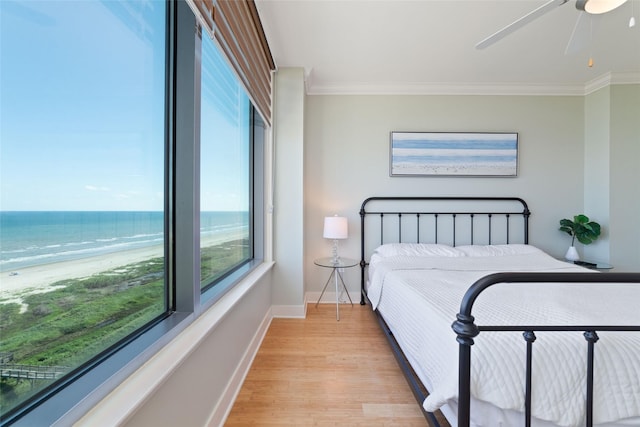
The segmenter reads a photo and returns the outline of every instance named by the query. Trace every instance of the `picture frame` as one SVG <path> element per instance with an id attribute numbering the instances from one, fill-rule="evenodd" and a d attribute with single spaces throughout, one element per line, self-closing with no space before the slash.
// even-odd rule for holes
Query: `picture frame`
<path id="1" fill-rule="evenodd" d="M 516 177 L 518 166 L 518 132 L 407 132 L 391 131 L 390 136 L 390 176 L 394 177 L 409 176 L 457 176 L 480 177 Z"/>

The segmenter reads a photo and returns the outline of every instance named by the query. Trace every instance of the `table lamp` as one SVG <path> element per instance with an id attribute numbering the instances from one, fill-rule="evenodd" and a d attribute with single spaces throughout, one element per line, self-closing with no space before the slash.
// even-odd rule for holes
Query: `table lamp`
<path id="1" fill-rule="evenodd" d="M 338 263 L 339 259 L 338 252 L 338 239 L 348 239 L 348 226 L 347 217 L 333 216 L 324 218 L 324 226 L 323 237 L 327 239 L 333 239 L 332 258 L 334 263 Z"/>

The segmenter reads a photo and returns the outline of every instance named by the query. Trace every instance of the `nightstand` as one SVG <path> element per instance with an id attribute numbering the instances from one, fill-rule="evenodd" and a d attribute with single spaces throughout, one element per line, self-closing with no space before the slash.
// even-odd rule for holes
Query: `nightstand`
<path id="1" fill-rule="evenodd" d="M 334 279 L 336 296 L 336 318 L 339 322 L 339 288 L 338 279 L 339 279 L 345 292 L 347 295 L 352 306 L 354 306 L 345 284 L 340 270 L 353 267 L 359 264 L 358 260 L 339 257 L 336 263 L 332 257 L 330 257 L 315 259 L 313 264 L 326 268 L 331 268 L 332 270 L 328 279 L 316 304 L 317 307 L 326 289 L 332 278 Z"/>
<path id="2" fill-rule="evenodd" d="M 566 261 L 583 267 L 585 267 L 594 270 L 601 270 L 601 271 L 614 269 L 613 268 L 613 266 L 609 264 L 605 263 L 595 262 L 586 261 L 582 260 L 577 260 L 579 261 Z"/>

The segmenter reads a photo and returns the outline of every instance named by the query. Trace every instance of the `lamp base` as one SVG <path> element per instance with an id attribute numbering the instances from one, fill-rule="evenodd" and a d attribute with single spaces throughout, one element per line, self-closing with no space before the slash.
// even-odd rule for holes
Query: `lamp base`
<path id="1" fill-rule="evenodd" d="M 338 254 L 338 240 L 336 239 L 333 240 L 332 255 L 332 261 L 335 265 L 336 264 L 340 261 L 340 258 Z"/>

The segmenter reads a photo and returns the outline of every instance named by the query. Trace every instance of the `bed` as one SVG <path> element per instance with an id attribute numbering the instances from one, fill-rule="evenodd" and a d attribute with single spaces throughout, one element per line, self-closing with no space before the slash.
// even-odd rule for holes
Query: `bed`
<path id="1" fill-rule="evenodd" d="M 640 273 L 601 273 L 555 259 L 529 243 L 529 218 L 531 214 L 525 201 L 519 198 L 389 197 L 370 197 L 361 206 L 361 304 L 369 303 L 375 311 L 430 425 L 489 426 L 640 426 L 640 332 Z"/>

